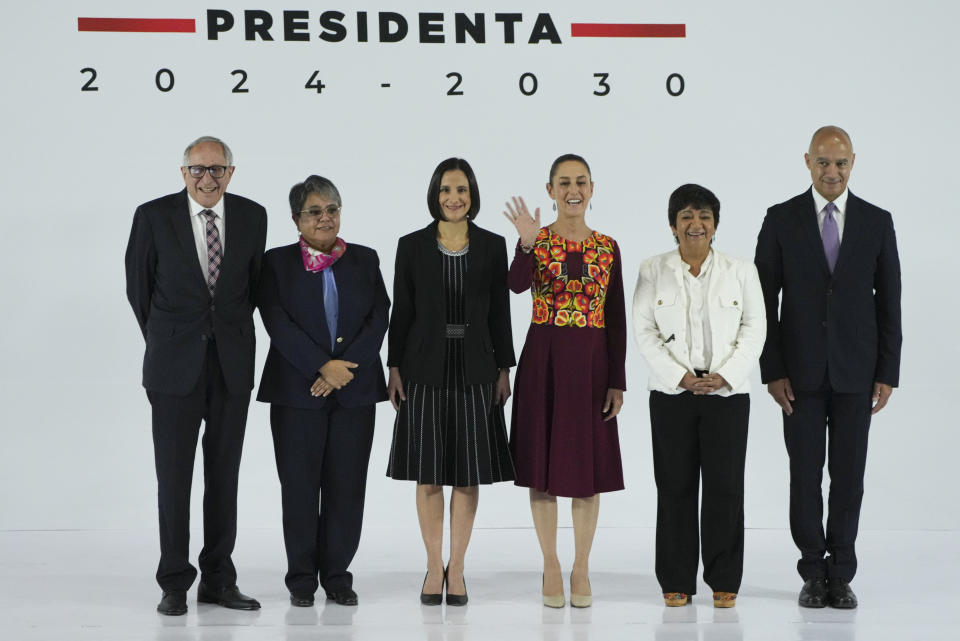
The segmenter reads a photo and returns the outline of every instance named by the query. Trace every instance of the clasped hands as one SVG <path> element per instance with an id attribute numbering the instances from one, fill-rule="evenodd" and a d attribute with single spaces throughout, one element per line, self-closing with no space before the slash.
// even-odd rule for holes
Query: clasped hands
<path id="1" fill-rule="evenodd" d="M 359 366 L 358 364 L 348 361 L 336 359 L 332 359 L 319 369 L 320 374 L 311 386 L 310 391 L 311 395 L 315 397 L 327 397 L 335 389 L 339 390 L 345 386 L 355 377 L 351 370 Z"/>
<path id="2" fill-rule="evenodd" d="M 699 377 L 689 372 L 686 372 L 679 384 L 680 387 L 691 392 L 695 395 L 706 395 L 729 386 L 728 382 L 720 374 L 714 373 L 709 373 Z"/>

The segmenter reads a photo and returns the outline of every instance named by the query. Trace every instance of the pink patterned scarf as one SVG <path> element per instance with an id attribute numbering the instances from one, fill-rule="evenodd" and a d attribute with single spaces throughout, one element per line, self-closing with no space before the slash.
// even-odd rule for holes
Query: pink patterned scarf
<path id="1" fill-rule="evenodd" d="M 344 253 L 347 246 L 344 240 L 339 237 L 336 238 L 333 248 L 329 254 L 320 253 L 312 254 L 310 245 L 300 236 L 299 243 L 305 270 L 309 272 L 318 272 L 323 270 L 334 264 Z"/>

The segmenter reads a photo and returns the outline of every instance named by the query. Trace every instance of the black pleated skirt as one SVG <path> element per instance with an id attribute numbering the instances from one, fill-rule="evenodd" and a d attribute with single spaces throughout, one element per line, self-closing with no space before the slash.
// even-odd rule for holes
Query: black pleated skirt
<path id="1" fill-rule="evenodd" d="M 515 476 L 507 439 L 503 406 L 494 402 L 494 383 L 465 385 L 463 343 L 461 338 L 448 338 L 444 385 L 440 388 L 412 382 L 405 383 L 406 401 L 401 402 L 397 413 L 387 475 L 397 480 L 414 480 L 421 484 L 445 485 L 463 487 L 513 480 Z"/>

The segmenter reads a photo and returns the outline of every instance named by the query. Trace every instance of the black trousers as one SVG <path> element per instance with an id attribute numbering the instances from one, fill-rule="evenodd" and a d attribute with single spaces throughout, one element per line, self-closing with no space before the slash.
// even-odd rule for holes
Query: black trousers
<path id="1" fill-rule="evenodd" d="M 237 492 L 239 471 L 250 393 L 230 394 L 225 384 L 215 346 L 211 341 L 197 384 L 189 394 L 182 397 L 147 391 L 152 408 L 152 424 L 158 491 L 158 505 L 161 554 L 156 576 L 162 590 L 188 590 L 196 578 L 197 570 L 189 562 L 190 500 L 194 463 L 201 421 L 205 424 L 202 440 L 204 477 L 203 521 L 204 543 L 198 559 L 202 582 L 212 586 L 232 585 L 236 583 L 236 571 L 231 557 L 235 544 L 237 524 Z"/>
<path id="2" fill-rule="evenodd" d="M 290 593 L 313 594 L 321 584 L 327 591 L 352 587 L 352 574 L 347 570 L 358 548 L 361 533 L 367 472 L 374 431 L 375 404 L 346 409 L 332 400 L 323 409 L 313 410 L 271 405 L 271 424 L 282 497 L 283 529 L 288 565 L 285 581 Z"/>
<path id="3" fill-rule="evenodd" d="M 801 554 L 797 567 L 802 578 L 840 578 L 851 581 L 856 573 L 857 563 L 855 548 L 862 499 L 868 437 L 872 409 L 871 392 L 844 394 L 834 392 L 825 384 L 823 389 L 816 391 L 795 391 L 792 416 L 784 414 L 784 437 L 790 460 L 790 525 L 793 538 Z M 826 533 L 823 526 L 823 501 L 822 484 L 823 468 L 827 452 L 830 481 Z"/>
<path id="4" fill-rule="evenodd" d="M 744 471 L 750 403 L 748 394 L 696 396 L 689 392 L 673 395 L 652 391 L 650 397 L 650 413 L 652 432 L 654 470 L 658 494 L 655 571 L 663 592 L 696 593 L 696 577 L 701 547 L 704 567 L 703 579 L 715 591 L 738 592 L 742 577 L 744 545 Z M 698 499 L 701 474 L 703 482 L 698 541 Z"/>

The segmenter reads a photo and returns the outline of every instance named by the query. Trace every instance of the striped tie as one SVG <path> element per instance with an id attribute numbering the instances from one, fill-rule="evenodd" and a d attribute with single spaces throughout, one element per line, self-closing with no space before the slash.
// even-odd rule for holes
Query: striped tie
<path id="1" fill-rule="evenodd" d="M 222 246 L 219 231 L 214 221 L 216 215 L 212 210 L 206 209 L 201 212 L 206 219 L 206 234 L 208 263 L 207 284 L 210 295 L 214 296 L 216 284 L 220 273 L 220 268 L 222 260 Z"/>

